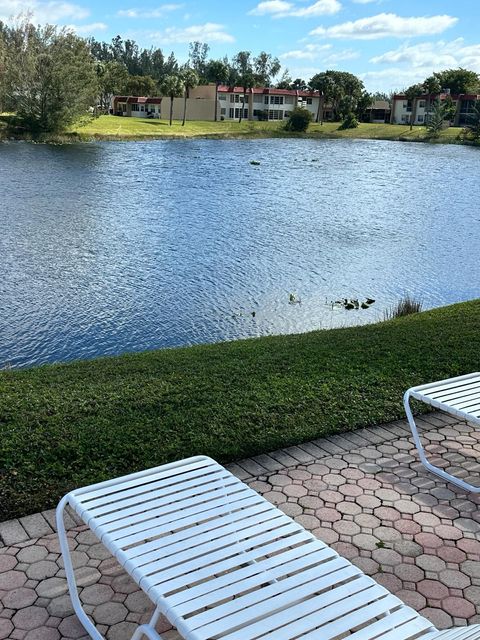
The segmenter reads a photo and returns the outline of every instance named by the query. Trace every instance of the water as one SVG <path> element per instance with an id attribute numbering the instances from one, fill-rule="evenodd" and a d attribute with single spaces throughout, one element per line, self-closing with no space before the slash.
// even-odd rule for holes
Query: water
<path id="1" fill-rule="evenodd" d="M 381 319 L 384 309 L 408 291 L 429 307 L 480 297 L 478 248 L 479 244 L 480 152 L 474 148 L 378 141 L 271 140 L 111 142 L 63 146 L 8 144 L 0 146 L 0 366 L 21 366 L 172 346 L 349 325 Z M 331 299 L 369 296 L 377 301 L 368 310 L 347 311 L 326 305 Z M 289 294 L 295 292 L 302 304 L 289 304 Z"/>

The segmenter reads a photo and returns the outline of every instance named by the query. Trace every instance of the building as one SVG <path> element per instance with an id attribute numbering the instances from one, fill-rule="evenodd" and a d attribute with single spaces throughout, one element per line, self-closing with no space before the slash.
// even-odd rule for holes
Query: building
<path id="1" fill-rule="evenodd" d="M 294 107 L 300 106 L 309 110 L 316 121 L 321 99 L 318 93 L 310 91 L 290 90 L 270 88 L 258 88 L 248 89 L 245 95 L 243 87 L 231 87 L 220 85 L 217 89 L 215 84 L 200 85 L 190 90 L 187 100 L 187 120 L 215 120 L 215 112 L 218 120 L 237 120 L 241 117 L 246 120 L 285 120 Z M 169 97 L 147 97 L 115 96 L 112 101 L 112 114 L 130 117 L 151 117 L 165 119 L 169 118 L 171 101 Z M 183 119 L 184 97 L 173 98 L 173 120 Z M 332 115 L 331 108 L 323 106 L 323 119 L 331 119 Z"/>
<path id="2" fill-rule="evenodd" d="M 219 115 L 227 120 L 238 120 L 243 109 L 242 118 L 253 120 L 283 120 L 288 118 L 293 108 L 300 106 L 305 108 L 311 112 L 314 120 L 317 116 L 321 98 L 317 92 L 271 88 L 258 88 L 248 89 L 245 94 L 243 87 L 229 87 L 220 85 L 218 89 L 218 101 L 220 105 Z M 212 85 L 213 93 L 216 87 Z M 324 110 L 328 116 L 329 110 Z"/>
<path id="3" fill-rule="evenodd" d="M 472 111 L 476 101 L 480 99 L 480 95 L 472 94 L 450 95 L 449 91 L 438 95 L 428 94 L 423 94 L 416 99 L 415 118 L 414 125 L 424 125 L 428 119 L 428 115 L 432 110 L 434 102 L 438 99 L 442 101 L 450 97 L 456 108 L 456 114 L 452 124 L 455 126 L 463 126 L 467 123 L 469 115 Z M 391 115 L 391 122 L 394 124 L 410 124 L 414 109 L 413 101 L 408 99 L 404 94 L 398 94 L 393 96 Z"/>
<path id="4" fill-rule="evenodd" d="M 115 115 L 138 117 L 144 117 L 161 118 L 161 109 L 162 97 L 144 97 L 122 96 L 115 96 L 112 101 L 112 105 L 111 112 Z"/>
<path id="5" fill-rule="evenodd" d="M 365 122 L 379 124 L 390 123 L 391 117 L 391 110 L 390 103 L 385 100 L 375 100 L 370 108 L 366 110 L 363 120 Z"/>

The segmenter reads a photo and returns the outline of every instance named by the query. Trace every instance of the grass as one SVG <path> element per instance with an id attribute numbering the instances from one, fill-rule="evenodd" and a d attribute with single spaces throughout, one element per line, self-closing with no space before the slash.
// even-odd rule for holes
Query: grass
<path id="1" fill-rule="evenodd" d="M 422 309 L 422 302 L 413 298 L 408 293 L 396 303 L 384 312 L 384 319 L 389 320 L 420 312 Z"/>
<path id="2" fill-rule="evenodd" d="M 150 352 L 0 373 L 0 520 L 52 507 L 63 493 L 74 487 L 199 453 L 211 455 L 223 463 L 311 439 L 403 417 L 402 394 L 410 385 L 477 370 L 480 350 L 480 299 L 373 325 Z"/>
<path id="3" fill-rule="evenodd" d="M 298 134 L 284 131 L 282 123 L 275 122 L 247 121 L 238 122 L 226 121 L 213 122 L 203 121 L 188 121 L 183 128 L 180 121 L 175 121 L 170 128 L 168 121 L 112 116 L 101 116 L 85 125 L 72 128 L 71 133 L 85 137 L 110 138 L 148 138 L 175 137 L 281 137 L 346 138 L 424 141 L 431 140 L 425 127 L 415 127 L 411 132 L 408 126 L 384 124 L 370 124 L 362 123 L 355 129 L 339 130 L 339 123 L 311 124 L 306 134 Z M 436 138 L 435 142 L 458 142 L 462 129 L 453 127 L 441 132 L 440 137 Z"/>
<path id="4" fill-rule="evenodd" d="M 160 120 L 104 115 L 95 119 L 83 121 L 62 134 L 46 134 L 37 138 L 40 142 L 65 143 L 77 141 L 89 141 L 93 139 L 132 140 L 141 139 L 207 137 L 218 138 L 250 138 L 283 137 L 374 139 L 441 143 L 476 144 L 470 141 L 463 141 L 462 128 L 452 127 L 442 131 L 439 136 L 433 138 L 424 127 L 414 127 L 412 131 L 406 125 L 374 124 L 362 123 L 355 129 L 339 130 L 339 123 L 312 123 L 306 133 L 285 132 L 282 123 L 244 120 L 240 123 L 236 121 L 187 121 L 183 128 L 180 121 L 174 121 L 171 128 L 166 120 Z M 0 139 L 10 134 L 6 125 L 11 121 L 12 114 L 0 114 Z"/>

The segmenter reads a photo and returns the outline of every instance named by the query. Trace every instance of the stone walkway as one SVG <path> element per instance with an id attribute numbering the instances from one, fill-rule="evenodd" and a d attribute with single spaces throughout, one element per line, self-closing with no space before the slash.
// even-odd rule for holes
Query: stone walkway
<path id="1" fill-rule="evenodd" d="M 231 471 L 380 583 L 442 628 L 480 622 L 480 495 L 465 494 L 427 473 L 419 463 L 405 421 L 327 438 L 238 462 L 230 466 Z M 54 527 L 54 511 L 49 511 L 0 524 L 0 639 L 47 640 L 86 638 L 85 632 L 73 614 L 68 595 Z M 110 640 L 130 638 L 136 626 L 149 618 L 152 608 L 146 597 L 87 529 L 72 518 L 69 523 L 69 535 L 82 601 L 101 632 Z M 480 476 L 480 467 L 476 459 L 480 451 L 480 433 L 448 416 L 434 413 L 420 421 L 429 454 L 435 462 L 474 480 Z M 161 620 L 158 629 L 166 640 L 179 638 L 166 620 Z"/>

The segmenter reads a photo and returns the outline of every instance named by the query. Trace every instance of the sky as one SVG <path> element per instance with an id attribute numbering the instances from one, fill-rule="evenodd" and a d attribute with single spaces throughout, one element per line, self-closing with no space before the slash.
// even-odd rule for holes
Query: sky
<path id="1" fill-rule="evenodd" d="M 125 38 L 133 38 L 143 47 L 160 47 L 166 52 L 174 51 L 179 61 L 184 62 L 188 59 L 188 42 L 195 40 L 209 43 L 211 58 L 230 56 L 240 50 L 250 50 L 254 55 L 263 50 L 278 57 L 294 79 L 300 77 L 306 80 L 319 71 L 332 69 L 348 71 L 360 76 L 369 91 L 386 91 L 399 90 L 423 79 L 434 71 L 462 66 L 480 72 L 480 0 L 335 0 L 200 0 L 175 0 L 164 2 L 144 0 L 0 0 L 0 20 L 7 22 L 22 12 L 31 12 L 34 22 L 71 26 L 80 35 L 107 41 L 118 34 Z"/>

